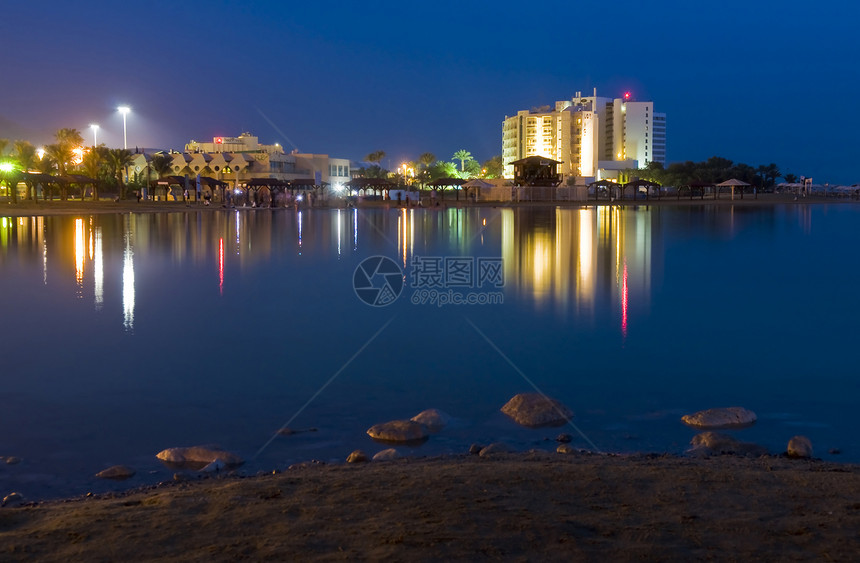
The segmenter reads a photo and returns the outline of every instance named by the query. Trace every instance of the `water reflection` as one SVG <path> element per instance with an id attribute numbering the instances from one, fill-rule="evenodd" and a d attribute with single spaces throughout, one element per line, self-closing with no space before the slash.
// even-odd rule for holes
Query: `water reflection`
<path id="1" fill-rule="evenodd" d="M 122 294 L 123 316 L 123 325 L 125 329 L 129 331 L 133 330 L 134 322 L 135 292 L 134 267 L 134 250 L 133 246 L 134 242 L 134 223 L 131 215 L 126 215 L 126 231 L 124 235 L 123 267 L 122 272 Z"/>
<path id="2" fill-rule="evenodd" d="M 75 264 L 75 277 L 77 288 L 77 298 L 83 299 L 83 282 L 84 270 L 85 248 L 83 219 L 75 219 L 75 233 L 74 242 Z"/>
<path id="3" fill-rule="evenodd" d="M 531 209 L 515 208 L 503 209 L 501 241 L 507 287 L 530 299 L 540 309 L 551 307 L 562 316 L 570 312 L 582 317 L 594 317 L 598 306 L 602 313 L 615 310 L 622 335 L 627 333 L 631 300 L 640 308 L 647 308 L 650 301 L 653 267 L 662 268 L 662 248 L 654 248 L 651 234 L 658 217 L 650 209 L 601 206 L 584 208 Z"/>
<path id="4" fill-rule="evenodd" d="M 666 208 L 593 206 L 579 208 L 485 208 L 344 210 L 262 211 L 233 210 L 208 214 L 133 214 L 79 218 L 47 217 L 0 218 L 0 261 L 41 261 L 41 281 L 48 285 L 52 270 L 74 268 L 74 294 L 77 299 L 92 291 L 95 310 L 102 310 L 111 280 L 121 280 L 121 304 L 124 328 L 134 328 L 136 273 L 140 257 L 170 261 L 173 265 L 210 264 L 208 271 L 217 270 L 217 294 L 228 297 L 229 278 L 238 271 L 262 265 L 287 253 L 322 260 L 342 258 L 351 241 L 353 253 L 391 254 L 408 271 L 413 256 L 502 256 L 506 295 L 563 318 L 589 319 L 611 314 L 618 331 L 626 336 L 639 313 L 649 311 L 653 284 L 663 276 L 666 237 L 661 231 Z M 705 207 L 670 210 L 675 228 L 725 240 L 751 226 L 777 230 L 775 210 L 723 210 Z M 783 208 L 781 216 L 804 232 L 812 231 L 812 211 L 806 206 Z M 298 266 L 290 266 L 288 275 L 293 275 Z"/>
<path id="5" fill-rule="evenodd" d="M 93 229 L 94 243 L 93 253 L 91 257 L 93 261 L 93 270 L 94 280 L 93 284 L 94 300 L 94 304 L 97 311 L 102 309 L 104 301 L 104 269 L 103 248 L 102 227 L 96 227 Z"/>

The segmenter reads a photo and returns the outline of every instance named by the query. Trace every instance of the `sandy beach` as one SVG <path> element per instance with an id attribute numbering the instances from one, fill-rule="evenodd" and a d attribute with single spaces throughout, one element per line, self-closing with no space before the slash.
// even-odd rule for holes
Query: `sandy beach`
<path id="1" fill-rule="evenodd" d="M 312 465 L 250 478 L 224 476 L 189 482 L 170 482 L 130 493 L 0 508 L 0 558 L 6 561 L 204 561 L 371 560 L 420 561 L 513 560 L 517 561 L 640 560 L 854 560 L 860 549 L 860 467 L 772 456 L 751 459 L 731 456 L 699 459 L 652 455 L 549 454 L 545 452 L 394 461 L 335 465 Z"/>

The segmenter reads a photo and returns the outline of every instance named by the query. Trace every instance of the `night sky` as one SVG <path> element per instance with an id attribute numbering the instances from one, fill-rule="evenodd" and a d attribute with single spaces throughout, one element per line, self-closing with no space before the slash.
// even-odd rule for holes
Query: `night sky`
<path id="1" fill-rule="evenodd" d="M 0 37 L 3 55 L 0 88 L 0 136 L 45 144 L 59 127 L 77 127 L 91 143 L 90 123 L 99 123 L 99 143 L 122 146 L 122 120 L 114 108 L 125 103 L 133 109 L 128 118 L 129 146 L 181 149 L 189 139 L 204 141 L 249 131 L 265 143 L 357 160 L 375 150 L 385 150 L 387 168 L 429 151 L 446 160 L 458 149 L 467 149 L 480 161 L 501 153 L 501 126 L 504 116 L 597 89 L 600 96 L 617 97 L 629 89 L 637 100 L 654 100 L 655 111 L 667 113 L 668 162 L 703 159 L 716 155 L 755 166 L 774 162 L 784 171 L 832 183 L 860 183 L 856 160 L 860 114 L 855 98 L 860 85 L 859 4 L 847 1 L 603 2 L 343 2 L 227 1 L 140 2 L 43 0 L 3 3 Z"/>

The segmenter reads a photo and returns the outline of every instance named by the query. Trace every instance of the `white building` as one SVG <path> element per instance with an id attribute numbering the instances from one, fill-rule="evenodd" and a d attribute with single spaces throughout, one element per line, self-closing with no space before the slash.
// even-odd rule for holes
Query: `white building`
<path id="1" fill-rule="evenodd" d="M 184 153 L 173 153 L 173 175 L 198 174 L 214 177 L 235 185 L 252 178 L 270 178 L 282 180 L 303 180 L 312 179 L 314 184 L 336 186 L 350 180 L 350 168 L 348 159 L 332 158 L 324 154 L 286 153 L 279 144 L 268 145 L 260 144 L 258 138 L 246 132 L 236 137 L 214 137 L 211 143 L 192 141 L 186 144 Z"/>
<path id="2" fill-rule="evenodd" d="M 503 126 L 503 157 L 505 178 L 513 178 L 513 166 L 509 163 L 530 156 L 545 156 L 561 162 L 558 171 L 567 177 L 572 176 L 587 179 L 617 178 L 621 171 L 643 167 L 653 161 L 665 164 L 666 152 L 666 115 L 654 112 L 653 102 L 634 102 L 627 93 L 621 98 L 598 97 L 595 89 L 592 96 L 584 96 L 579 92 L 570 100 L 556 102 L 554 110 L 548 106 L 518 112 L 516 116 L 506 117 Z"/>

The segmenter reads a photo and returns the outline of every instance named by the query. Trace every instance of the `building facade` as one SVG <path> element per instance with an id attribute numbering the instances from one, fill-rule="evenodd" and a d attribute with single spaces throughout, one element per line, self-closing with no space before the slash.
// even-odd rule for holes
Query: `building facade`
<path id="1" fill-rule="evenodd" d="M 592 96 L 584 96 L 579 92 L 570 100 L 556 102 L 554 108 L 548 106 L 520 111 L 514 116 L 505 118 L 503 123 L 502 150 L 505 178 L 513 178 L 514 170 L 512 162 L 532 156 L 541 156 L 560 161 L 559 172 L 564 176 L 582 178 L 586 180 L 616 178 L 622 171 L 646 166 L 650 162 L 659 162 L 665 165 L 666 153 L 666 114 L 654 112 L 653 102 L 638 102 L 631 99 L 629 94 L 614 99 L 597 96 L 596 88 Z"/>
<path id="2" fill-rule="evenodd" d="M 287 154 L 279 144 L 268 145 L 260 144 L 258 138 L 246 132 L 236 137 L 214 137 L 211 143 L 192 141 L 186 144 L 184 153 L 173 153 L 173 174 L 208 175 L 235 185 L 254 178 L 269 178 L 281 180 L 314 180 L 315 185 L 339 186 L 350 180 L 350 165 L 348 159 L 333 158 L 325 154 L 309 154 L 296 151 Z"/>

